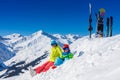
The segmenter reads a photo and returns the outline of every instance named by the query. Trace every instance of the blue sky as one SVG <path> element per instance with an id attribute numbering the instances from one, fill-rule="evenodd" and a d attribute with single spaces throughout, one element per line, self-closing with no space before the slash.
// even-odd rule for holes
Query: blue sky
<path id="1" fill-rule="evenodd" d="M 84 36 L 89 34 L 87 29 L 89 24 L 88 23 L 89 9 L 88 5 L 90 1 L 92 3 L 93 13 L 92 15 L 93 21 L 92 25 L 94 29 L 93 32 L 94 34 L 96 27 L 96 23 L 95 12 L 99 12 L 97 11 L 101 8 L 103 8 L 107 11 L 106 12 L 104 19 L 105 26 L 104 24 L 104 31 L 106 28 L 106 18 L 110 16 L 112 16 L 114 17 L 113 34 L 115 35 L 120 33 L 120 18 L 119 13 L 120 15 L 119 6 L 120 1 L 118 0 L 0 0 L 0 35 L 2 35 L 2 36 L 14 33 L 18 33 L 24 35 L 29 35 L 37 31 L 42 30 L 49 33 L 54 33 L 67 34 L 71 33 L 75 34 L 79 34 Z"/>

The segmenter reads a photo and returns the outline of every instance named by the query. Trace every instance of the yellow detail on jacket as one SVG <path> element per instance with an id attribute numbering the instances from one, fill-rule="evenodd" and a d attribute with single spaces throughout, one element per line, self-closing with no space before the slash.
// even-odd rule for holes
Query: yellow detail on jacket
<path id="1" fill-rule="evenodd" d="M 62 51 L 60 47 L 60 46 L 57 45 L 56 47 L 52 47 L 50 55 L 50 57 L 49 61 L 55 62 L 55 61 L 57 57 L 61 57 L 62 55 Z"/>

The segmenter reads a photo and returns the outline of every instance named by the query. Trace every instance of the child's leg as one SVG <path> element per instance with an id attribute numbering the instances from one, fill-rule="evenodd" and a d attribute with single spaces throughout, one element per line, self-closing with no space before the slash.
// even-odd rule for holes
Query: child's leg
<path id="1" fill-rule="evenodd" d="M 57 68 L 57 66 L 53 65 L 52 68 L 53 69 Z"/>
<path id="2" fill-rule="evenodd" d="M 43 72 L 45 72 L 50 69 L 50 67 L 54 66 L 54 62 L 49 62 L 42 71 Z"/>
<path id="3" fill-rule="evenodd" d="M 47 62 L 46 62 L 40 66 L 34 69 L 36 72 L 37 73 L 41 73 L 42 71 L 46 66 L 49 62 L 48 60 Z"/>

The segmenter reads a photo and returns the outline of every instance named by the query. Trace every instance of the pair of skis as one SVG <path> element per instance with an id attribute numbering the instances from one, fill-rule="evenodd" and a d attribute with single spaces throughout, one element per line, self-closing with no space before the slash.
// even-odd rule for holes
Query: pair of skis
<path id="1" fill-rule="evenodd" d="M 103 8 L 101 8 L 98 13 L 97 15 L 96 13 L 96 20 L 97 18 L 96 24 L 97 22 L 96 27 L 96 37 L 103 37 L 104 33 L 103 34 L 104 28 L 104 19 L 105 9 Z M 107 18 L 107 26 L 106 37 L 110 36 L 111 38 L 112 34 L 112 30 L 113 22 L 113 18 L 111 15 L 110 18 Z M 91 38 L 91 34 L 93 29 L 92 24 L 92 6 L 90 2 L 89 4 L 89 24 L 88 31 L 90 32 L 89 37 L 90 38 Z"/>

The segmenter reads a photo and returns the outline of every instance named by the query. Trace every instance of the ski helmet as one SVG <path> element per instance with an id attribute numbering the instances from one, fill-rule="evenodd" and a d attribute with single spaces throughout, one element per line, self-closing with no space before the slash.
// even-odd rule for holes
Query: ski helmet
<path id="1" fill-rule="evenodd" d="M 51 43 L 51 45 L 57 44 L 58 43 L 54 40 L 52 40 Z"/>
<path id="2" fill-rule="evenodd" d="M 69 45 L 68 44 L 64 44 L 62 48 L 64 49 L 65 48 L 69 48 Z"/>

